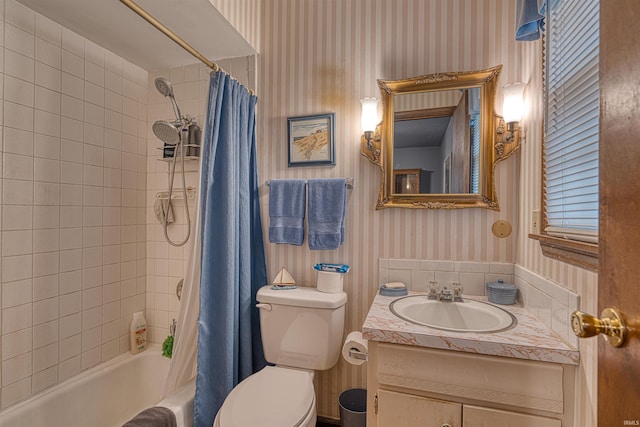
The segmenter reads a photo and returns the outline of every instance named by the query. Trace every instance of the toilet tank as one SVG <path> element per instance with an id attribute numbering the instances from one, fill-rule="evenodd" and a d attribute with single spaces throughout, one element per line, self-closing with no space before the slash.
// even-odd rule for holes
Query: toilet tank
<path id="1" fill-rule="evenodd" d="M 284 366 L 316 370 L 328 370 L 336 364 L 341 351 L 344 329 L 346 293 L 323 293 L 314 288 L 303 287 L 287 290 L 275 290 L 267 285 L 258 290 L 257 297 L 260 314 L 261 335 L 265 357 L 268 362 Z"/>

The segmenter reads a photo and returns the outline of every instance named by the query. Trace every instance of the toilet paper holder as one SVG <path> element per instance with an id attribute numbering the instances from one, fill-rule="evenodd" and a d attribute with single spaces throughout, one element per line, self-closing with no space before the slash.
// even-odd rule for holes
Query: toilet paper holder
<path id="1" fill-rule="evenodd" d="M 349 351 L 349 356 L 355 359 L 368 361 L 368 353 L 361 352 L 361 351 L 356 348 L 350 348 Z"/>

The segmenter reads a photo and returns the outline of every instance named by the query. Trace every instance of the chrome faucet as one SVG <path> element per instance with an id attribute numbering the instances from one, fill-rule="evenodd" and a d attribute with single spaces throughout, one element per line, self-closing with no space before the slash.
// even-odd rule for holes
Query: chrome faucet
<path id="1" fill-rule="evenodd" d="M 439 300 L 445 302 L 453 302 L 454 300 L 454 294 L 453 290 L 449 289 L 446 286 L 441 290 Z"/>
<path id="2" fill-rule="evenodd" d="M 463 288 L 461 284 L 456 282 L 452 283 L 452 290 L 445 286 L 441 288 L 438 285 L 436 281 L 429 281 L 429 290 L 427 296 L 429 300 L 435 300 L 445 302 L 462 302 L 463 300 L 462 296 Z"/>

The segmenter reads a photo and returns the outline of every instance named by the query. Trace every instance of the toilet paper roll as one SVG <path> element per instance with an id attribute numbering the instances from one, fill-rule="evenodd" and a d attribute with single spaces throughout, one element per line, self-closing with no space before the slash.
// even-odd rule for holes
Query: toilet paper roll
<path id="1" fill-rule="evenodd" d="M 352 331 L 347 335 L 346 339 L 342 348 L 342 355 L 345 360 L 350 364 L 355 365 L 362 365 L 367 360 L 364 358 L 358 358 L 350 355 L 349 353 L 351 349 L 355 349 L 364 355 L 368 355 L 368 341 L 362 337 L 362 333 L 358 331 Z"/>

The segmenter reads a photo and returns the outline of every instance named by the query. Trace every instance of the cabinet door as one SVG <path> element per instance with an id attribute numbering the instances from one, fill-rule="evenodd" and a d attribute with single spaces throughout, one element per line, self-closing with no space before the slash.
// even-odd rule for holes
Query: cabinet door
<path id="1" fill-rule="evenodd" d="M 561 427 L 561 421 L 557 419 L 523 414 L 507 411 L 464 405 L 463 410 L 463 427 L 515 427 Z"/>
<path id="2" fill-rule="evenodd" d="M 383 390 L 378 390 L 378 426 L 383 427 L 440 427 L 444 426 L 457 427 L 461 427 L 462 404 L 436 400 L 413 395 Z"/>

